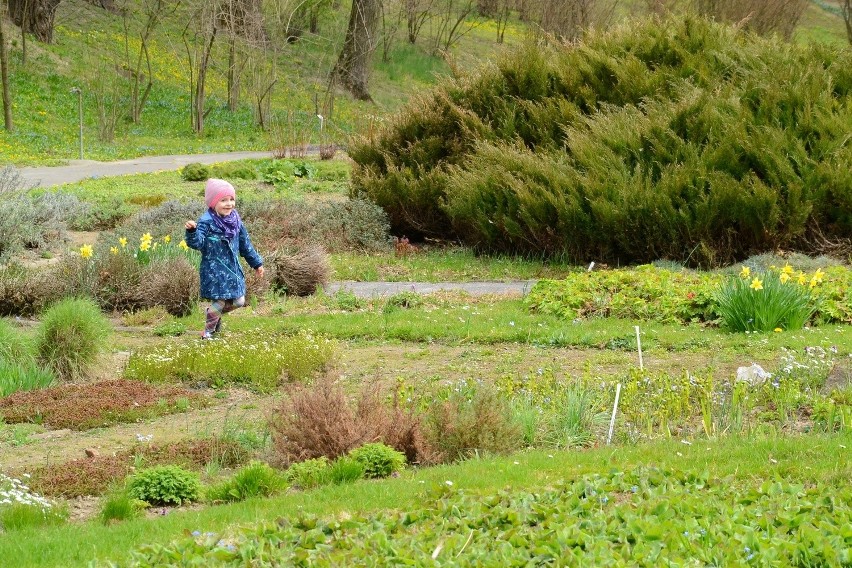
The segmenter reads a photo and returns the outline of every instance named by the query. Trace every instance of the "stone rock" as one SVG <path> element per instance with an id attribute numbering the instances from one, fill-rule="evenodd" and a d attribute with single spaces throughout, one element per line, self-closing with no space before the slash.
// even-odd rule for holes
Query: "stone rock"
<path id="1" fill-rule="evenodd" d="M 772 377 L 772 374 L 767 372 L 760 365 L 753 363 L 747 367 L 739 367 L 737 370 L 737 382 L 745 382 L 752 386 L 759 386 L 763 384 Z"/>
<path id="2" fill-rule="evenodd" d="M 820 391 L 824 394 L 829 394 L 835 390 L 846 388 L 852 385 L 852 357 L 845 357 L 835 361 L 833 366 L 827 377 L 826 382 Z"/>
<path id="3" fill-rule="evenodd" d="M 99 456 L 99 452 L 96 449 L 92 448 L 86 448 L 84 451 L 86 456 L 90 458 L 94 458 Z"/>

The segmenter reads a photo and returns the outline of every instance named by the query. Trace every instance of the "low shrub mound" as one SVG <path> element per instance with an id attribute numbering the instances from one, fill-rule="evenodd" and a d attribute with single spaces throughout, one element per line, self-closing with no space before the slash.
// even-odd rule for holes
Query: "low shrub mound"
<path id="1" fill-rule="evenodd" d="M 205 396 L 200 393 L 175 386 L 154 385 L 128 380 L 112 380 L 89 384 L 73 384 L 26 392 L 18 392 L 0 399 L 0 413 L 6 423 L 38 422 L 55 429 L 66 428 L 74 430 L 84 430 L 119 423 L 127 423 L 139 420 L 205 406 L 208 402 Z"/>
<path id="2" fill-rule="evenodd" d="M 54 372 L 58 379 L 65 381 L 76 380 L 88 377 L 91 372 L 98 357 L 104 349 L 112 327 L 97 305 L 89 299 L 75 299 L 71 298 L 58 302 L 46 310 L 42 315 L 36 338 L 35 347 L 39 363 Z"/>
<path id="3" fill-rule="evenodd" d="M 35 491 L 51 496 L 72 497 L 103 494 L 116 482 L 122 480 L 141 464 L 145 467 L 164 465 L 176 465 L 192 470 L 199 470 L 211 462 L 223 467 L 234 467 L 245 463 L 250 459 L 249 452 L 236 442 L 215 438 L 187 440 L 173 443 L 142 445 L 130 450 L 119 452 L 112 456 L 98 456 L 90 458 L 82 458 L 38 468 L 30 473 L 29 486 Z"/>
<path id="4" fill-rule="evenodd" d="M 125 373 L 125 378 L 155 383 L 184 381 L 194 385 L 201 384 L 216 387 L 232 384 L 239 384 L 259 392 L 270 392 L 285 380 L 298 381 L 307 379 L 330 363 L 335 353 L 336 343 L 329 339 L 302 330 L 296 334 L 285 336 L 250 333 L 240 334 L 229 334 L 226 341 L 203 341 L 199 339 L 183 344 L 173 343 L 152 349 L 135 352 L 131 355 Z"/>
<path id="5" fill-rule="evenodd" d="M 288 254 L 283 251 L 276 251 L 266 256 L 265 263 L 273 268 L 270 279 L 272 287 L 293 296 L 308 296 L 314 294 L 318 289 L 327 285 L 331 269 L 327 255 L 322 247 L 318 245 L 310 245 L 292 254 Z"/>
<path id="6" fill-rule="evenodd" d="M 733 263 L 754 253 L 777 249 L 809 251 L 852 239 L 852 147 L 846 142 L 852 109 L 847 103 L 852 87 L 848 51 L 820 45 L 802 46 L 755 36 L 734 28 L 687 16 L 679 20 L 635 22 L 589 34 L 581 44 L 530 44 L 475 75 L 453 81 L 414 101 L 376 133 L 350 145 L 349 154 L 354 161 L 352 195 L 371 199 L 387 211 L 394 234 L 443 238 L 456 237 L 480 250 L 564 256 L 577 260 L 632 264 L 668 258 L 706 267 Z"/>

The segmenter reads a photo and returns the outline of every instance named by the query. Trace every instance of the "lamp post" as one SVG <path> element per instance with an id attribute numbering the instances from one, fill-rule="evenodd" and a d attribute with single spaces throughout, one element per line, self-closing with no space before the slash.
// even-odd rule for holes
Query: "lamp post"
<path id="1" fill-rule="evenodd" d="M 83 118 L 82 95 L 82 89 L 78 87 L 71 88 L 71 93 L 78 95 L 78 105 L 79 127 L 79 159 L 83 161 Z"/>

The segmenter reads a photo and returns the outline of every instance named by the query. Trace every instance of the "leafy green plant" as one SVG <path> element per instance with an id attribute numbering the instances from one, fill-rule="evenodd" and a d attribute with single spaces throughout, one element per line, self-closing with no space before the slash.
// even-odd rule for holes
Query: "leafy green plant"
<path id="1" fill-rule="evenodd" d="M 166 505 L 173 504 L 177 505 L 198 500 L 201 488 L 199 477 L 197 473 L 188 471 L 178 466 L 168 465 L 164 466 L 158 466 L 140 471 L 131 476 L 127 483 L 129 496 L 152 505 Z"/>
<path id="2" fill-rule="evenodd" d="M 54 372 L 60 380 L 67 381 L 84 377 L 90 372 L 98 357 L 106 345 L 106 340 L 112 330 L 110 324 L 93 301 L 85 299 L 67 299 L 59 302 L 48 309 L 42 316 L 36 339 L 36 349 L 39 362 Z"/>
<path id="3" fill-rule="evenodd" d="M 286 486 L 286 480 L 284 476 L 266 463 L 254 461 L 241 469 L 230 478 L 207 489 L 206 497 L 209 501 L 218 502 L 235 502 L 258 496 L 271 496 L 283 490 Z"/>
<path id="4" fill-rule="evenodd" d="M 293 175 L 296 177 L 308 179 L 312 179 L 316 172 L 316 168 L 309 163 L 305 162 L 298 162 L 293 167 Z"/>
<path id="5" fill-rule="evenodd" d="M 403 308 L 403 309 L 420 307 L 423 303 L 422 295 L 416 293 L 411 291 L 403 291 L 390 296 L 386 301 L 384 311 L 386 312 L 394 309 Z"/>
<path id="6" fill-rule="evenodd" d="M 811 286 L 806 286 L 806 276 L 802 273 L 797 277 L 789 265 L 780 273 L 772 271 L 752 275 L 748 267 L 744 267 L 740 277 L 734 277 L 724 284 L 717 294 L 718 309 L 724 326 L 732 332 L 770 332 L 776 330 L 799 330 L 807 323 L 817 308 L 815 299 L 809 291 L 821 282 L 823 273 L 819 270 L 810 278 Z"/>
<path id="7" fill-rule="evenodd" d="M 153 330 L 153 334 L 160 337 L 171 336 L 180 336 L 186 332 L 186 326 L 183 322 L 177 321 L 171 321 L 156 326 Z"/>
<path id="8" fill-rule="evenodd" d="M 292 485 L 304 489 L 308 489 L 331 483 L 329 459 L 324 456 L 319 458 L 314 458 L 291 464 L 286 472 L 287 481 Z"/>
<path id="9" fill-rule="evenodd" d="M 210 168 L 203 164 L 196 162 L 185 165 L 181 170 L 181 176 L 184 181 L 206 181 L 210 176 Z"/>
<path id="10" fill-rule="evenodd" d="M 368 478 L 383 478 L 399 472 L 404 469 L 406 462 L 405 455 L 391 447 L 381 443 L 368 443 L 354 449 L 349 452 L 349 456 L 364 466 L 364 476 Z"/>

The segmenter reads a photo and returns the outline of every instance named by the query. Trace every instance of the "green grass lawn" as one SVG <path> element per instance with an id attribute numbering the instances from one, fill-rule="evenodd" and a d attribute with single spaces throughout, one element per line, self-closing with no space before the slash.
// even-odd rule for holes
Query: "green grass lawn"
<path id="1" fill-rule="evenodd" d="M 789 483 L 819 484 L 827 489 L 844 486 L 852 474 L 852 460 L 847 459 L 852 433 L 842 435 L 756 438 L 734 438 L 685 444 L 676 439 L 625 447 L 605 447 L 579 452 L 527 452 L 503 458 L 481 458 L 450 466 L 409 470 L 398 479 L 366 482 L 287 494 L 276 498 L 251 500 L 243 503 L 176 512 L 156 518 L 132 521 L 108 527 L 93 522 L 78 526 L 61 526 L 0 535 L 0 554 L 6 567 L 87 566 L 89 561 L 127 563 L 130 551 L 145 543 L 164 543 L 195 531 L 208 532 L 227 538 L 240 525 L 279 518 L 293 518 L 304 510 L 323 518 L 340 518 L 375 512 L 417 509 L 434 488 L 450 481 L 455 490 L 490 495 L 505 488 L 516 491 L 535 491 L 550 487 L 562 480 L 572 480 L 589 473 L 612 471 L 629 471 L 643 465 L 697 474 L 706 472 L 713 477 L 729 477 L 744 487 L 758 487 L 765 481 L 782 480 Z"/>

